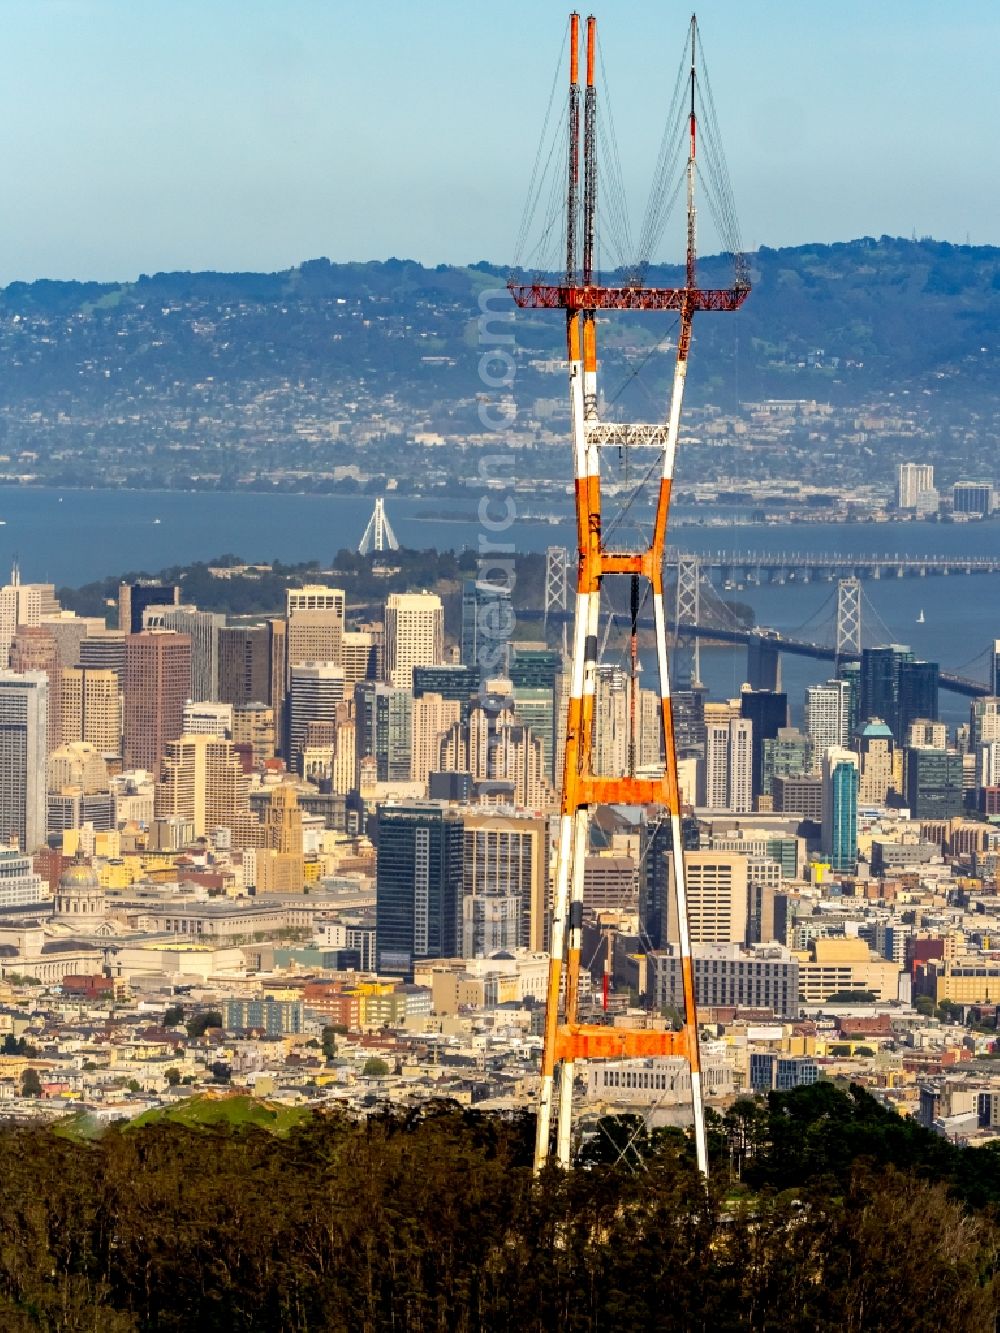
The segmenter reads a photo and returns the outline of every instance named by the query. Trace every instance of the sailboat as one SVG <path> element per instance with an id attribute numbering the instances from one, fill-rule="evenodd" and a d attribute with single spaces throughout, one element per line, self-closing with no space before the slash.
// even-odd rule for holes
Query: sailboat
<path id="1" fill-rule="evenodd" d="M 918 624 L 925 624 L 925 617 L 923 608 L 921 608 L 916 622 Z"/>

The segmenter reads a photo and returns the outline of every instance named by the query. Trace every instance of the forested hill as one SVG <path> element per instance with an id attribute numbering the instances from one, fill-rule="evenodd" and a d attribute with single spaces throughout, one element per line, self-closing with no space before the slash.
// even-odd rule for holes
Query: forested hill
<path id="1" fill-rule="evenodd" d="M 6 367 L 0 400 L 21 385 L 28 390 L 38 376 L 81 374 L 77 357 L 59 357 L 60 321 L 68 320 L 99 346 L 102 333 L 141 368 L 144 350 L 155 351 L 163 373 L 187 376 L 211 362 L 220 373 L 247 374 L 262 368 L 262 353 L 273 353 L 272 365 L 327 377 L 331 337 L 302 338 L 315 324 L 317 307 L 373 302 L 383 316 L 404 316 L 408 324 L 382 339 L 368 327 L 344 328 L 336 360 L 345 371 L 354 365 L 420 374 L 420 353 L 456 354 L 468 344 L 467 317 L 476 313 L 479 292 L 504 283 L 508 270 L 488 263 L 430 268 L 394 257 L 383 262 L 335 263 L 319 258 L 278 273 L 156 273 L 122 284 L 59 281 L 13 282 L 0 291 L 0 326 L 15 326 L 24 356 L 15 355 Z M 697 323 L 697 338 L 731 359 L 738 340 L 741 393 L 779 393 L 797 381 L 825 381 L 835 390 L 860 393 L 934 377 L 938 390 L 993 383 L 1000 349 L 1000 248 L 881 236 L 834 244 L 758 250 L 752 257 L 753 293 L 737 317 L 705 317 Z M 241 305 L 256 312 L 235 346 L 206 325 L 185 332 L 182 315 L 225 316 Z M 558 319 L 524 315 L 521 322 L 529 340 L 559 345 Z M 709 258 L 701 264 L 701 281 L 707 286 L 725 280 L 724 267 Z M 680 269 L 651 269 L 649 284 L 681 282 Z M 412 356 L 398 346 L 404 333 L 413 334 Z M 36 322 L 50 327 L 31 338 Z M 149 338 L 134 337 L 145 325 Z"/>

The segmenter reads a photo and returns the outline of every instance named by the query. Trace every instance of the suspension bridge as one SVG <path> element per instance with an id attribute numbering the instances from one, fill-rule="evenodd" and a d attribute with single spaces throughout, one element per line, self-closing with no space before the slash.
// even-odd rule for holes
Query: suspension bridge
<path id="1" fill-rule="evenodd" d="M 866 580 L 918 577 L 994 574 L 1000 572 L 1000 556 L 873 554 L 810 554 L 799 551 L 774 553 L 717 550 L 699 553 L 697 557 L 674 551 L 667 554 L 670 562 L 697 558 L 702 571 L 724 583 L 764 584 L 807 583 L 851 577 Z"/>

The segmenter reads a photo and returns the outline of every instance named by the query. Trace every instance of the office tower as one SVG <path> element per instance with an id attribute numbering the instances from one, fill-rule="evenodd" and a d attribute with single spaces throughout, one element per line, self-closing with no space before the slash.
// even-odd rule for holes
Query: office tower
<path id="1" fill-rule="evenodd" d="M 752 765 L 753 725 L 750 720 L 729 717 L 729 721 L 706 723 L 705 757 L 701 767 L 701 783 L 698 803 L 707 809 L 747 812 L 752 811 Z"/>
<path id="2" fill-rule="evenodd" d="M 936 720 L 938 713 L 938 689 L 939 669 L 937 663 L 922 661 L 904 661 L 899 664 L 898 685 L 898 704 L 896 724 L 894 732 L 898 744 L 904 743 L 912 721 L 919 719 Z"/>
<path id="3" fill-rule="evenodd" d="M 338 723 L 331 780 L 333 792 L 340 794 L 347 794 L 356 789 L 358 784 L 357 775 L 356 720 L 352 717 Z"/>
<path id="4" fill-rule="evenodd" d="M 205 735 L 227 740 L 233 740 L 234 710 L 232 704 L 207 701 L 188 701 L 184 706 L 182 718 L 183 735 L 187 736 L 196 735 Z"/>
<path id="5" fill-rule="evenodd" d="M 167 607 L 180 605 L 180 589 L 175 586 L 162 584 L 152 581 L 140 581 L 132 584 L 119 584 L 118 612 L 118 628 L 120 632 L 135 634 L 142 631 L 144 611 L 151 607 Z"/>
<path id="6" fill-rule="evenodd" d="M 645 948 L 661 948 L 667 942 L 668 902 L 672 882 L 669 865 L 672 854 L 672 831 L 669 817 L 665 816 L 643 823 L 639 864 L 640 892 L 639 909 L 640 931 Z M 683 847 L 686 852 L 699 850 L 700 830 L 697 820 L 686 816 L 681 823 Z"/>
<path id="7" fill-rule="evenodd" d="M 218 700 L 238 707 L 255 702 L 269 702 L 271 682 L 271 638 L 268 625 L 259 624 L 254 626 L 224 627 L 219 632 L 219 675 Z M 285 666 L 282 662 L 282 679 Z"/>
<path id="8" fill-rule="evenodd" d="M 110 779 L 108 775 L 108 767 L 101 752 L 86 741 L 71 741 L 66 745 L 61 745 L 50 753 L 46 767 L 48 791 L 60 791 L 65 787 L 78 787 L 84 792 L 110 791 Z"/>
<path id="9" fill-rule="evenodd" d="M 126 636 L 123 733 L 123 759 L 126 770 L 140 768 L 157 774 L 168 741 L 177 739 L 183 731 L 183 710 L 190 691 L 191 649 L 189 636 L 169 631 L 146 631 Z"/>
<path id="10" fill-rule="evenodd" d="M 157 819 L 182 816 L 193 822 L 195 838 L 205 837 L 214 827 L 227 825 L 237 813 L 248 810 L 249 781 L 230 741 L 208 734 L 184 735 L 166 744 L 155 795 L 155 815 Z"/>
<path id="11" fill-rule="evenodd" d="M 953 512 L 987 516 L 993 511 L 993 488 L 990 482 L 960 481 L 952 485 Z"/>
<path id="12" fill-rule="evenodd" d="M 822 797 L 823 785 L 820 775 L 804 774 L 790 774 L 786 776 L 775 775 L 772 782 L 773 809 L 775 813 L 797 814 L 802 818 L 818 823 L 822 820 Z"/>
<path id="13" fill-rule="evenodd" d="M 860 804 L 884 806 L 889 793 L 894 788 L 894 743 L 891 730 L 881 719 L 875 718 L 866 723 L 857 740 L 860 768 L 858 799 Z"/>
<path id="14" fill-rule="evenodd" d="M 458 956 L 461 940 L 464 829 L 460 814 L 446 807 L 422 801 L 380 806 L 373 822 L 377 850 L 376 889 L 376 943 L 379 973 L 410 975 L 417 959 Z"/>
<path id="15" fill-rule="evenodd" d="M 23 584 L 16 564 L 12 570 L 10 582 L 0 587 L 0 668 L 7 669 L 11 644 L 18 626 L 36 627 L 44 617 L 58 614 L 61 608 L 55 597 L 53 584 Z"/>
<path id="16" fill-rule="evenodd" d="M 692 944 L 745 943 L 748 923 L 748 860 L 744 854 L 709 850 L 687 852 L 685 859 L 685 875 L 688 899 L 688 912 Z M 676 898 L 673 888 L 673 862 L 668 860 L 668 913 L 667 940 L 673 944 L 679 940 Z"/>
<path id="17" fill-rule="evenodd" d="M 439 695 L 430 693 L 412 699 L 411 752 L 410 780 L 426 784 L 430 772 L 439 767 L 441 739 L 446 731 L 461 719 L 462 703 L 452 700 L 445 700 Z"/>
<path id="18" fill-rule="evenodd" d="M 499 949 L 526 948 L 539 952 L 546 947 L 546 915 L 548 876 L 546 822 L 542 817 L 465 811 L 463 815 L 463 849 L 462 956 L 469 957 L 483 956 Z"/>
<path id="19" fill-rule="evenodd" d="M 482 679 L 478 670 L 461 664 L 442 664 L 434 666 L 417 666 L 413 667 L 412 690 L 415 699 L 427 693 L 435 693 L 447 700 L 456 700 L 466 707 L 473 695 L 479 691 Z"/>
<path id="20" fill-rule="evenodd" d="M 913 820 L 943 820 L 961 814 L 964 806 L 962 756 L 955 750 L 923 747 L 908 749 L 905 754 L 904 795 Z"/>
<path id="21" fill-rule="evenodd" d="M 29 671 L 42 671 L 46 676 L 48 683 L 48 701 L 47 750 L 51 752 L 60 745 L 62 738 L 61 669 L 56 642 L 50 632 L 41 626 L 21 626 L 17 627 L 10 649 L 9 664 L 11 670 L 19 674 Z"/>
<path id="22" fill-rule="evenodd" d="M 846 747 L 849 737 L 851 686 L 847 681 L 835 677 L 820 685 L 807 686 L 805 702 L 805 728 L 811 750 L 813 767 L 818 767 L 820 757 L 824 751 L 835 746 Z"/>
<path id="23" fill-rule="evenodd" d="M 630 677 L 621 667 L 599 664 L 596 669 L 596 679 L 593 730 L 593 766 L 595 774 L 613 776 L 629 771 L 629 711 Z"/>
<path id="24" fill-rule="evenodd" d="M 512 648 L 509 675 L 512 685 L 516 713 L 544 746 L 549 777 L 555 783 L 560 775 L 557 765 L 558 750 L 557 737 L 560 719 L 559 702 L 562 680 L 562 659 L 560 653 L 551 649 L 514 642 Z"/>
<path id="25" fill-rule="evenodd" d="M 286 632 L 286 653 L 289 669 L 300 662 L 327 662 L 338 667 L 342 667 L 343 616 L 339 608 L 323 609 L 305 609 L 293 611 L 288 618 Z"/>
<path id="26" fill-rule="evenodd" d="M 922 493 L 934 491 L 934 469 L 932 465 L 906 462 L 897 465 L 897 507 L 901 509 L 913 509 L 917 507 Z"/>
<path id="27" fill-rule="evenodd" d="M 402 594 L 396 593 L 390 595 L 386 603 L 386 678 L 393 687 L 411 690 L 413 667 L 419 665 L 439 665 L 443 659 L 444 635 L 443 606 L 439 597 L 431 593 Z"/>
<path id="28" fill-rule="evenodd" d="M 837 678 L 847 683 L 849 687 L 848 728 L 847 734 L 848 738 L 857 732 L 861 723 L 860 713 L 861 693 L 861 661 L 846 661 L 842 660 L 838 666 Z"/>
<path id="29" fill-rule="evenodd" d="M 408 691 L 373 681 L 365 681 L 354 686 L 356 756 L 358 772 L 362 761 L 369 758 L 375 760 L 375 779 L 380 782 L 410 781 L 411 764 L 413 700 Z"/>
<path id="30" fill-rule="evenodd" d="M 969 746 L 973 753 L 982 742 L 1000 740 L 1000 697 L 995 695 L 978 698 L 972 701 L 970 708 Z"/>
<path id="31" fill-rule="evenodd" d="M 288 765 L 291 771 L 300 772 L 301 754 L 305 744 L 307 724 L 314 721 L 336 722 L 338 705 L 344 698 L 344 677 L 342 669 L 325 662 L 307 662 L 293 665 L 290 670 L 290 687 L 288 696 L 289 742 Z"/>
<path id="32" fill-rule="evenodd" d="M 359 681 L 377 678 L 375 648 L 373 636 L 370 631 L 356 630 L 351 631 L 345 630 L 342 637 L 341 649 L 342 653 L 342 664 L 345 675 L 345 683 L 349 691 Z"/>
<path id="33" fill-rule="evenodd" d="M 542 743 L 515 717 L 510 696 L 492 694 L 476 699 L 470 707 L 467 719 L 454 723 L 441 742 L 441 770 L 470 773 L 474 782 L 506 784 L 509 788 L 509 798 L 522 809 L 550 809 L 554 801 L 554 791 L 548 779 Z"/>
<path id="34" fill-rule="evenodd" d="M 809 740 L 796 728 L 783 726 L 779 728 L 775 736 L 764 740 L 762 750 L 761 795 L 773 796 L 773 778 L 805 774 L 809 768 Z"/>
<path id="35" fill-rule="evenodd" d="M 151 607 L 144 611 L 144 628 L 163 628 L 186 634 L 190 637 L 192 645 L 191 698 L 195 701 L 214 701 L 218 699 L 219 670 L 219 632 L 226 627 L 224 614 L 202 611 L 191 605 L 173 607 Z"/>
<path id="36" fill-rule="evenodd" d="M 60 665 L 63 669 L 77 666 L 79 662 L 79 652 L 81 641 L 89 635 L 106 633 L 106 628 L 103 618 L 95 617 L 81 617 L 70 611 L 61 611 L 54 614 L 43 616 L 38 621 L 39 626 L 49 631 L 55 641 Z"/>
<path id="37" fill-rule="evenodd" d="M 857 861 L 857 808 L 859 777 L 858 757 L 852 752 L 839 747 L 832 747 L 824 753 L 821 766 L 823 810 L 821 848 L 835 872 L 854 873 Z"/>
<path id="38" fill-rule="evenodd" d="M 263 699 L 248 699 L 248 703 L 264 702 L 270 706 L 274 714 L 276 752 L 284 753 L 287 740 L 287 728 L 286 705 L 288 682 L 287 649 L 287 622 L 284 618 L 272 617 L 266 621 L 268 645 L 268 693 Z"/>
<path id="39" fill-rule="evenodd" d="M 305 611 L 334 611 L 343 626 L 346 614 L 346 595 L 344 589 L 322 585 L 312 584 L 296 589 L 286 589 L 286 602 L 285 615 L 286 619 L 297 613 Z"/>
<path id="40" fill-rule="evenodd" d="M 120 678 L 116 671 L 110 669 L 68 668 L 62 671 L 61 680 L 62 708 L 62 738 L 63 742 L 83 741 L 92 744 L 105 758 L 119 757 L 122 751 L 122 702 Z"/>
<path id="41" fill-rule="evenodd" d="M 233 710 L 232 738 L 235 747 L 249 747 L 254 764 L 260 764 L 274 757 L 276 748 L 276 737 L 274 713 L 273 709 L 262 703 L 252 703 Z"/>
<path id="42" fill-rule="evenodd" d="M 987 787 L 995 787 L 1000 786 L 1000 739 L 981 743 L 974 753 L 975 763 L 975 785 L 977 790 Z"/>
<path id="43" fill-rule="evenodd" d="M 991 696 L 995 699 L 1000 693 L 1000 639 L 994 639 L 992 649 L 990 653 L 990 676 L 989 683 Z"/>
<path id="44" fill-rule="evenodd" d="M 706 737 L 705 730 L 705 692 L 703 688 L 692 689 L 675 692 L 671 698 L 671 707 L 675 740 L 678 756 L 683 757 L 703 755 Z"/>
<path id="45" fill-rule="evenodd" d="M 767 690 L 744 690 L 740 695 L 741 717 L 752 722 L 752 744 L 751 773 L 752 793 L 755 798 L 763 793 L 763 758 L 765 741 L 775 739 L 780 729 L 787 727 L 789 721 L 787 695 Z"/>
<path id="46" fill-rule="evenodd" d="M 914 748 L 925 747 L 942 749 L 947 747 L 947 728 L 946 724 L 926 718 L 917 718 L 909 724 L 905 737 L 905 743 L 907 747 Z"/>
<path id="47" fill-rule="evenodd" d="M 508 674 L 510 643 L 515 621 L 510 587 L 467 578 L 463 583 L 461 611 L 461 660 L 463 664 L 478 669 L 484 678 Z"/>
<path id="48" fill-rule="evenodd" d="M 15 673 L 0 670 L 0 842 L 17 845 L 24 851 L 32 852 L 45 845 L 47 829 L 47 785 L 46 762 L 48 682 L 44 672 Z"/>
<path id="49" fill-rule="evenodd" d="M 0 848 L 0 910 L 49 903 L 50 899 L 46 884 L 41 875 L 34 871 L 31 856 L 12 848 Z"/>
<path id="50" fill-rule="evenodd" d="M 256 893 L 302 893 L 305 887 L 302 811 L 294 788 L 287 784 L 282 784 L 273 790 L 265 807 L 262 819 L 262 846 L 256 850 Z"/>
<path id="51" fill-rule="evenodd" d="M 123 632 L 107 631 L 101 634 L 89 635 L 81 641 L 79 648 L 79 667 L 84 670 L 111 671 L 115 673 L 120 691 L 124 689 L 127 635 Z"/>

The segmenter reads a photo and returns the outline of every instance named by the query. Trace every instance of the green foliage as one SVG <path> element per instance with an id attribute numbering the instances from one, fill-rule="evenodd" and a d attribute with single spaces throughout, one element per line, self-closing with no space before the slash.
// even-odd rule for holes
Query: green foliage
<path id="1" fill-rule="evenodd" d="M 176 1026 L 182 1022 L 184 1017 L 184 1009 L 182 1005 L 178 1004 L 167 1007 L 162 1022 L 162 1027 L 167 1028 Z"/>
<path id="2" fill-rule="evenodd" d="M 40 1078 L 38 1072 L 34 1068 L 28 1067 L 23 1072 L 21 1076 L 21 1094 L 26 1097 L 36 1097 L 40 1096 L 42 1091 Z"/>
<path id="3" fill-rule="evenodd" d="M 376 1056 L 367 1058 L 362 1068 L 362 1073 L 364 1077 L 383 1078 L 389 1073 L 389 1066 L 386 1061 Z"/>
<path id="4" fill-rule="evenodd" d="M 920 1014 L 925 1017 L 932 1017 L 936 1009 L 935 1001 L 932 997 L 925 995 L 919 995 L 914 998 L 913 1005 L 914 1009 Z"/>
<path id="5" fill-rule="evenodd" d="M 946 1322 L 965 1333 L 993 1333 L 997 1312 L 998 1234 L 988 1216 L 963 1209 L 934 1170 L 875 1165 L 847 1154 L 831 1182 L 807 1172 L 783 1188 L 736 1186 L 719 1160 L 707 1191 L 694 1167 L 688 1137 L 676 1131 L 647 1137 L 639 1122 L 608 1123 L 611 1135 L 640 1133 L 645 1155 L 639 1170 L 592 1157 L 586 1169 L 531 1176 L 532 1117 L 499 1118 L 439 1103 L 356 1121 L 341 1112 L 304 1114 L 284 1137 L 234 1120 L 188 1126 L 168 1117 L 109 1129 L 96 1141 L 69 1139 L 48 1128 L 5 1126 L 0 1136 L 0 1328 L 106 1333 L 416 1333 L 568 1330 L 601 1333 L 633 1328 L 736 1333 L 866 1333 L 870 1329 L 930 1333 Z M 824 1127 L 875 1134 L 882 1121 L 863 1100 L 828 1086 L 762 1100 L 744 1098 L 710 1124 L 714 1151 L 745 1158 L 747 1170 L 781 1166 L 768 1136 L 782 1117 L 807 1140 Z M 998 1183 L 999 1151 L 950 1149 L 976 1173 Z"/>
<path id="6" fill-rule="evenodd" d="M 174 1087 L 181 1083 L 181 1072 L 175 1067 L 171 1067 L 165 1071 L 165 1079 L 169 1086 Z"/>
<path id="7" fill-rule="evenodd" d="M 186 1029 L 190 1040 L 198 1040 L 209 1029 L 222 1027 L 222 1014 L 216 1010 L 207 1010 L 195 1015 L 187 1022 Z"/>
<path id="8" fill-rule="evenodd" d="M 336 1038 L 337 1034 L 332 1026 L 328 1025 L 323 1027 L 322 1032 L 322 1049 L 324 1057 L 327 1061 L 333 1059 L 336 1053 Z"/>

